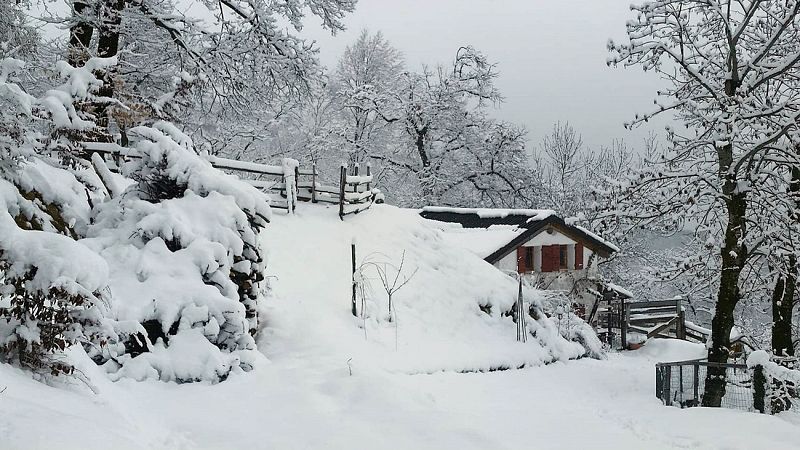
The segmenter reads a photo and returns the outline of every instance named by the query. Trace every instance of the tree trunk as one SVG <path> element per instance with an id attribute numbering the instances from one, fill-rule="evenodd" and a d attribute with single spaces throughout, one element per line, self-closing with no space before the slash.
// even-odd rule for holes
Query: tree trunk
<path id="1" fill-rule="evenodd" d="M 98 33 L 98 56 L 106 58 L 117 56 L 119 49 L 121 17 L 121 13 L 125 6 L 126 0 L 105 0 L 102 5 L 101 14 L 101 23 Z M 111 99 L 114 95 L 114 70 L 112 69 L 96 75 L 104 81 L 98 92 L 99 96 Z M 108 103 L 102 103 L 97 106 L 96 116 L 98 125 L 102 128 L 107 129 L 109 125 L 108 108 Z"/>
<path id="2" fill-rule="evenodd" d="M 792 337 L 792 316 L 798 273 L 797 258 L 795 254 L 791 253 L 784 260 L 785 265 L 782 269 L 787 271 L 779 277 L 773 293 L 772 312 L 773 317 L 772 334 L 772 353 L 780 356 L 793 356 L 795 352 Z M 791 179 L 788 190 L 790 195 L 794 200 L 796 211 L 800 211 L 800 173 L 800 167 L 793 167 L 791 171 Z M 791 222 L 796 222 L 800 219 L 795 212 L 792 217 L 786 218 Z M 800 153 L 799 148 L 795 151 Z M 794 237 L 790 236 L 790 240 Z"/>
<path id="3" fill-rule="evenodd" d="M 773 293 L 772 312 L 773 319 L 772 330 L 772 353 L 779 356 L 794 356 L 794 349 L 792 339 L 792 315 L 795 287 L 797 279 L 797 274 L 796 257 L 791 254 L 787 259 L 787 274 L 779 276 Z"/>
<path id="4" fill-rule="evenodd" d="M 70 29 L 68 45 L 68 63 L 74 67 L 82 66 L 88 58 L 89 54 L 88 50 L 91 43 L 94 28 L 92 24 L 87 21 L 86 17 L 91 11 L 90 5 L 88 0 L 75 0 L 73 4 L 73 16 L 75 20 L 75 24 Z"/>
<path id="5" fill-rule="evenodd" d="M 708 360 L 712 363 L 726 363 L 730 353 L 730 334 L 734 324 L 734 310 L 740 298 L 738 280 L 746 259 L 746 249 L 742 241 L 744 235 L 747 204 L 746 193 L 737 191 L 736 175 L 728 173 L 733 161 L 733 144 L 728 144 L 718 149 L 719 167 L 720 177 L 724 180 L 722 191 L 726 199 L 726 207 L 728 218 L 721 254 L 722 265 L 717 302 L 712 324 L 711 346 L 708 351 Z M 726 391 L 726 367 L 708 366 L 702 406 L 719 407 Z"/>
<path id="6" fill-rule="evenodd" d="M 784 260 L 781 269 L 786 273 L 780 273 L 772 295 L 772 314 L 773 318 L 771 344 L 773 354 L 779 356 L 791 356 L 795 354 L 792 336 L 792 315 L 798 274 L 797 259 L 796 255 L 791 253 Z M 795 208 L 800 207 L 800 199 L 798 195 L 800 191 L 800 168 L 793 166 L 791 179 L 788 190 L 795 202 Z M 772 412 L 776 413 L 788 409 L 791 405 L 791 399 L 773 398 L 771 404 Z M 787 218 L 793 222 L 797 222 L 799 218 L 795 215 Z"/>

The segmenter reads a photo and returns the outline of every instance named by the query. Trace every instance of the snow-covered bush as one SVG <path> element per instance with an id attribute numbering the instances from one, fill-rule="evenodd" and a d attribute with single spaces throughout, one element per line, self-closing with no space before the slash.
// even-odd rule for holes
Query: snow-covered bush
<path id="1" fill-rule="evenodd" d="M 588 357 L 596 359 L 606 359 L 604 348 L 594 329 L 585 321 L 573 312 L 571 305 L 571 300 L 566 296 L 557 292 L 548 292 L 541 302 L 533 303 L 531 307 L 531 316 L 551 334 L 555 331 L 556 335 L 570 342 L 578 344 L 584 350 L 580 357 Z M 558 339 L 552 339 L 548 344 L 552 347 L 563 346 Z"/>
<path id="2" fill-rule="evenodd" d="M 43 99 L 38 99 L 25 92 L 14 80 L 14 74 L 24 68 L 22 61 L 8 58 L 0 61 L 0 358 L 42 374 L 72 373 L 72 366 L 62 356 L 62 351 L 77 342 L 91 340 L 104 341 L 103 329 L 101 291 L 105 288 L 108 269 L 104 260 L 76 240 L 75 226 L 88 215 L 84 187 L 67 171 L 48 164 L 37 156 L 47 145 L 45 133 L 69 127 L 70 121 L 58 122 L 54 114 L 60 107 L 64 110 L 71 105 L 72 97 L 64 90 L 50 90 Z"/>
<path id="3" fill-rule="evenodd" d="M 135 181 L 123 194 L 96 207 L 95 223 L 89 227 L 89 244 L 106 259 L 111 267 L 112 307 L 119 321 L 142 324 L 144 331 L 131 328 L 118 332 L 125 343 L 125 355 L 108 355 L 109 370 L 138 379 L 157 378 L 169 381 L 222 380 L 232 369 L 249 369 L 253 361 L 255 346 L 253 336 L 258 326 L 257 302 L 264 294 L 264 260 L 256 240 L 257 234 L 268 222 L 270 215 L 267 197 L 247 184 L 214 168 L 194 151 L 191 140 L 169 123 L 159 122 L 151 126 L 133 128 L 129 133 L 137 139 L 133 147 L 141 157 L 122 165 L 122 173 Z"/>
<path id="4" fill-rule="evenodd" d="M 19 228 L 18 223 L 25 224 L 23 206 L 28 202 L 11 183 L 0 179 L 0 355 L 3 359 L 40 373 L 60 374 L 71 373 L 73 367 L 59 356 L 62 351 L 83 339 L 101 340 L 102 307 L 100 290 L 104 288 L 108 270 L 105 261 L 81 244 L 59 233 Z"/>

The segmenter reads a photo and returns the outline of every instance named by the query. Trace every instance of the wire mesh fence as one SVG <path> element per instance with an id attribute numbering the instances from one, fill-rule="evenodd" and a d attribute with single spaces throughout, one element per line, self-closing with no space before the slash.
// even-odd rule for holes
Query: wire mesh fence
<path id="1" fill-rule="evenodd" d="M 725 369 L 725 393 L 722 399 L 721 407 L 751 411 L 755 411 L 753 399 L 753 378 L 752 373 L 745 364 L 716 364 L 701 360 L 692 360 L 673 363 L 661 363 L 656 366 L 656 394 L 667 406 L 690 407 L 701 406 L 709 367 L 719 367 Z"/>
<path id="2" fill-rule="evenodd" d="M 664 363 L 657 363 L 656 368 L 656 395 L 665 405 L 683 408 L 702 406 L 707 381 L 720 377 L 724 377 L 724 392 L 719 407 L 771 414 L 791 409 L 795 410 L 800 409 L 800 392 L 797 388 L 800 375 L 796 370 L 797 364 L 796 359 L 774 358 L 772 365 L 778 367 L 773 363 L 777 361 L 784 372 L 782 376 L 774 369 L 766 371 L 764 366 L 758 365 L 750 367 L 743 363 L 713 363 L 703 359 Z"/>

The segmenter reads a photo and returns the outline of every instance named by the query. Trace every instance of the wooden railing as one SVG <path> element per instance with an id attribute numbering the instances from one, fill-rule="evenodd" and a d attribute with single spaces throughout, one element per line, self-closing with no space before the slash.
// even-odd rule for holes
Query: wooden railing
<path id="1" fill-rule="evenodd" d="M 246 161 L 242 161 L 210 155 L 203 155 L 213 167 L 242 176 L 242 179 L 255 187 L 272 194 L 270 200 L 271 207 L 285 210 L 290 214 L 294 212 L 299 201 L 334 204 L 339 205 L 339 215 L 342 220 L 346 215 L 355 214 L 370 208 L 374 203 L 383 203 L 383 194 L 377 189 L 373 188 L 373 179 L 369 165 L 365 175 L 360 175 L 358 164 L 349 171 L 347 166 L 341 167 L 339 187 L 330 186 L 320 183 L 315 164 L 309 169 L 301 168 L 295 160 L 285 158 L 280 166 Z M 136 150 L 111 143 L 84 142 L 84 147 L 88 152 L 100 154 L 107 162 L 115 162 L 111 169 L 117 169 L 122 160 L 140 158 Z"/>
<path id="2" fill-rule="evenodd" d="M 602 330 L 608 330 L 609 340 L 615 334 L 614 330 L 618 330 L 621 345 L 623 349 L 628 348 L 629 334 L 636 333 L 643 335 L 647 338 L 669 338 L 686 339 L 690 337 L 694 338 L 696 333 L 687 336 L 685 318 L 681 298 L 653 301 L 627 301 L 623 299 L 609 302 L 597 310 L 597 329 Z M 697 335 L 697 340 L 700 341 L 701 337 Z"/>

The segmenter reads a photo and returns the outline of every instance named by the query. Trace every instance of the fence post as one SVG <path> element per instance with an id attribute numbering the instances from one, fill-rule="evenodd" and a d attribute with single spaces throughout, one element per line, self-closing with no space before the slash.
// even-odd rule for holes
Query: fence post
<path id="1" fill-rule="evenodd" d="M 621 330 L 621 341 L 622 349 L 625 350 L 628 348 L 627 343 L 627 337 L 628 315 L 624 297 L 621 301 L 621 310 L 622 308 L 621 317 L 621 322 L 620 326 Z"/>
<path id="2" fill-rule="evenodd" d="M 676 302 L 677 313 L 678 317 L 678 322 L 676 332 L 676 337 L 682 340 L 686 340 L 685 329 L 685 313 L 682 307 L 682 300 L 678 299 Z"/>
<path id="3" fill-rule="evenodd" d="M 763 366 L 760 365 L 756 365 L 753 370 L 753 406 L 755 410 L 761 413 L 765 413 L 766 384 L 767 380 L 764 374 Z"/>
<path id="4" fill-rule="evenodd" d="M 340 169 L 340 192 L 339 211 L 340 219 L 343 220 L 344 215 L 345 194 L 346 190 L 345 188 L 346 184 L 347 172 L 347 166 L 343 164 Z"/>
<path id="5" fill-rule="evenodd" d="M 663 366 L 656 364 L 655 369 L 655 377 L 656 397 L 663 402 Z"/>
<path id="6" fill-rule="evenodd" d="M 297 200 L 299 192 L 299 183 L 300 179 L 299 170 L 299 165 L 294 165 L 294 179 L 291 188 L 293 191 L 291 196 L 292 208 L 291 212 L 294 214 L 296 209 L 297 204 Z M 287 186 L 286 188 L 288 189 L 291 187 Z"/>
<path id="7" fill-rule="evenodd" d="M 369 163 L 367 163 L 366 174 L 368 177 L 371 176 L 371 164 Z M 371 183 L 368 182 L 366 185 L 366 189 L 367 191 L 371 191 Z"/>
<path id="8" fill-rule="evenodd" d="M 311 201 L 312 203 L 316 203 L 316 164 L 312 164 L 312 176 L 311 197 Z"/>
<path id="9" fill-rule="evenodd" d="M 671 389 L 671 378 L 672 366 L 667 365 L 662 367 L 666 370 L 663 375 L 663 386 L 664 404 L 667 406 L 672 406 Z"/>
<path id="10" fill-rule="evenodd" d="M 357 293 L 356 272 L 356 245 L 354 240 L 351 244 L 351 251 L 352 273 L 352 298 L 351 303 L 352 315 L 357 318 L 357 312 L 356 303 L 357 305 L 356 297 Z"/>
<path id="11" fill-rule="evenodd" d="M 695 403 L 695 407 L 700 405 L 699 390 L 699 363 L 695 362 L 694 366 L 693 395 Z"/>

